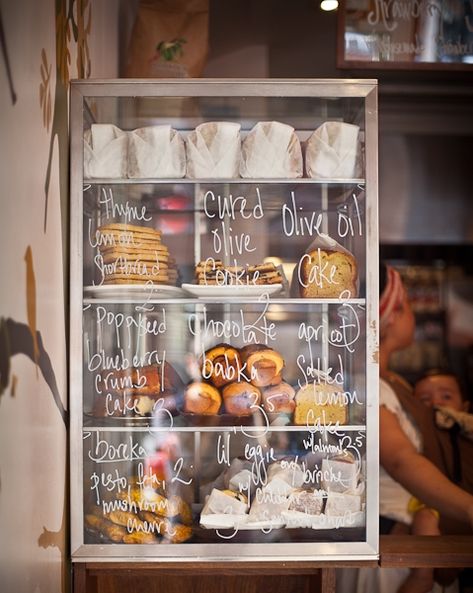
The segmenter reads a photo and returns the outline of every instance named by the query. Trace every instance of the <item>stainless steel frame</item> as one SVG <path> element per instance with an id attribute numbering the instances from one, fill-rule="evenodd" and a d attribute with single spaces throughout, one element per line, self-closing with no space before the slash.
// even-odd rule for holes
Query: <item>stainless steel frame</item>
<path id="1" fill-rule="evenodd" d="M 213 561 L 219 560 L 246 561 L 269 560 L 359 560 L 376 558 L 378 551 L 378 304 L 377 163 L 377 84 L 375 80 L 336 80 L 332 79 L 310 80 L 225 80 L 219 79 L 197 80 L 173 80 L 111 80 L 73 81 L 71 85 L 71 256 L 70 377 L 71 522 L 71 548 L 73 561 L 111 561 L 122 560 L 133 561 L 186 560 Z M 143 545 L 85 545 L 83 539 L 83 477 L 82 444 L 83 432 L 82 419 L 82 310 L 88 304 L 84 302 L 82 289 L 83 239 L 82 227 L 83 189 L 83 122 L 86 97 L 197 97 L 201 96 L 272 97 L 357 97 L 365 99 L 366 195 L 366 308 L 367 446 L 367 533 L 366 542 L 266 544 L 234 544 L 223 548 L 217 544 Z"/>

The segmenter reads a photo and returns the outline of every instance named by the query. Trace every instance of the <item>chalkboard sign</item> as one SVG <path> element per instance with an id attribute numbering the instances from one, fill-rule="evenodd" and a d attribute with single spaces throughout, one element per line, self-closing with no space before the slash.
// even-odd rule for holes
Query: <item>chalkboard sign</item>
<path id="1" fill-rule="evenodd" d="M 340 6 L 338 40 L 338 67 L 343 68 L 414 69 L 456 70 L 471 69 L 473 65 L 473 2 L 469 0 L 343 0 Z"/>

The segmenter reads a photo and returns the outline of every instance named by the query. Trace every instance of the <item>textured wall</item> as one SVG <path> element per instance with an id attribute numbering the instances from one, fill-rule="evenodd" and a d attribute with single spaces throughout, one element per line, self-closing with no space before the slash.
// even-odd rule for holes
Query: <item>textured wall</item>
<path id="1" fill-rule="evenodd" d="M 68 194 L 69 143 L 68 132 L 68 83 L 70 78 L 117 76 L 117 2 L 110 0 L 93 3 L 89 0 L 0 0 L 0 116 L 1 120 L 0 151 L 1 206 L 0 212 L 0 568 L 2 593 L 63 593 L 69 589 L 67 474 L 67 372 Z"/>

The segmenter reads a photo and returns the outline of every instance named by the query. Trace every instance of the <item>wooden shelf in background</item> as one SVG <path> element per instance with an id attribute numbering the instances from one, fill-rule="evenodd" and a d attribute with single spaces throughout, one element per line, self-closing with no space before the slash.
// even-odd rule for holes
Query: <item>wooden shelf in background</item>
<path id="1" fill-rule="evenodd" d="M 380 537 L 380 567 L 407 567 L 412 568 L 423 567 L 446 568 L 444 567 L 461 568 L 473 566 L 473 536 L 414 536 L 408 535 L 402 536 L 389 535 Z"/>

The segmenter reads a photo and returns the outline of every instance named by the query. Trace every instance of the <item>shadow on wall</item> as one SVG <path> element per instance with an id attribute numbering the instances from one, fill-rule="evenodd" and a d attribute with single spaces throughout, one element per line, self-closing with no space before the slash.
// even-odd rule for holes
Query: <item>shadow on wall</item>
<path id="1" fill-rule="evenodd" d="M 44 204 L 43 233 L 47 232 L 49 194 L 54 183 L 52 177 L 57 158 L 62 232 L 63 260 L 66 272 L 68 258 L 69 144 L 68 121 L 68 93 L 71 74 L 71 47 L 75 53 L 75 66 L 78 78 L 88 78 L 91 72 L 91 61 L 88 42 L 92 25 L 92 0 L 51 0 L 47 5 L 54 9 L 53 20 L 47 34 L 54 39 L 55 53 L 50 57 L 44 47 L 40 51 L 38 72 L 39 88 L 39 116 L 48 135 L 47 162 L 44 172 Z M 23 354 L 34 363 L 37 375 L 41 374 L 48 387 L 62 420 L 57 426 L 58 432 L 68 424 L 68 414 L 61 399 L 53 363 L 43 341 L 41 331 L 37 329 L 36 308 L 36 285 L 33 264 L 33 252 L 29 246 L 25 252 L 27 303 L 27 324 L 6 316 L 0 317 L 0 403 L 10 385 L 10 396 L 14 398 L 19 386 L 18 378 L 12 373 L 12 357 Z M 67 557 L 68 483 L 66 477 L 61 488 L 65 491 L 58 494 L 58 513 L 62 509 L 61 521 L 57 531 L 51 531 L 44 526 L 40 534 L 34 535 L 31 544 L 43 548 L 56 547 L 60 560 L 61 583 L 56 586 L 63 593 L 69 590 L 69 570 Z M 3 18 L 0 11 L 0 59 L 5 65 L 5 72 L 11 104 L 15 107 L 18 99 L 15 84 L 15 76 L 7 43 L 9 30 L 5 31 Z M 51 584 L 48 569 L 39 569 L 35 564 L 34 574 L 29 575 L 27 566 L 24 577 L 28 579 L 30 590 L 50 591 Z M 21 61 L 36 60 L 35 56 L 21 54 Z M 66 360 L 62 358 L 54 362 L 62 369 Z M 65 294 L 67 294 L 68 275 L 64 272 Z M 31 393 L 25 386 L 24 395 L 31 397 Z M 1 587 L 8 586 L 8 582 L 3 581 Z M 51 420 L 57 423 L 57 417 Z"/>

